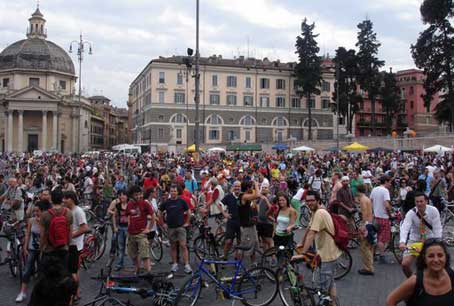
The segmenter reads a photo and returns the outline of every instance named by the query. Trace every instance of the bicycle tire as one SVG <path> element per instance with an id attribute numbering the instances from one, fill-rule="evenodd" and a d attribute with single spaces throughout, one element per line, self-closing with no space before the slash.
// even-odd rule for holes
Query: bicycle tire
<path id="1" fill-rule="evenodd" d="M 210 241 L 210 239 L 206 238 L 202 235 L 200 235 L 194 240 L 193 245 L 193 250 L 195 254 L 199 260 L 202 260 L 202 258 L 219 258 L 219 252 L 217 248 L 216 243 L 215 241 Z"/>
<path id="2" fill-rule="evenodd" d="M 18 245 L 17 247 L 18 265 L 19 283 L 22 284 L 23 276 L 23 269 L 25 265 L 25 260 L 22 248 L 22 245 Z"/>
<path id="3" fill-rule="evenodd" d="M 96 261 L 100 259 L 104 255 L 106 247 L 106 241 L 104 236 L 108 233 L 101 234 L 98 232 L 96 232 L 95 235 L 97 247 L 96 246 L 96 251 L 94 261 Z"/>
<path id="4" fill-rule="evenodd" d="M 17 253 L 18 249 L 12 246 L 11 245 L 11 250 L 10 259 L 8 263 L 11 274 L 13 277 L 17 277 L 19 269 L 19 257 Z"/>
<path id="5" fill-rule="evenodd" d="M 0 265 L 3 265 L 7 263 L 5 261 L 7 257 L 8 259 L 7 248 L 7 243 L 9 242 L 8 238 L 4 235 L 1 235 L 0 238 Z"/>
<path id="6" fill-rule="evenodd" d="M 200 296 L 202 289 L 202 280 L 200 275 L 193 275 L 183 284 L 178 292 L 175 302 L 173 306 L 195 306 Z"/>
<path id="7" fill-rule="evenodd" d="M 400 237 L 399 233 L 396 233 L 392 235 L 391 244 L 390 242 L 389 248 L 391 248 L 391 250 L 397 262 L 401 265 L 402 261 L 403 254 L 399 247 L 400 241 Z"/>
<path id="8" fill-rule="evenodd" d="M 150 242 L 150 252 L 152 257 L 156 262 L 160 262 L 163 256 L 163 249 L 162 242 L 160 241 L 158 237 L 154 237 Z"/>
<path id="9" fill-rule="evenodd" d="M 264 306 L 268 305 L 273 302 L 276 297 L 278 293 L 278 280 L 275 273 L 271 270 L 267 268 L 261 267 L 256 267 L 247 271 L 246 275 L 243 275 L 240 280 L 238 287 L 238 291 L 240 292 L 240 296 L 243 298 L 241 301 L 244 305 L 249 306 Z M 271 295 L 264 301 L 260 303 L 253 303 L 250 298 L 244 296 L 245 293 L 241 294 L 241 291 L 247 289 L 248 281 L 255 290 L 253 293 L 253 297 L 257 298 L 258 292 L 271 293 Z M 270 283 L 266 286 L 263 285 L 262 281 L 269 281 Z M 273 279 L 269 279 L 269 275 L 273 275 Z"/>
<path id="10" fill-rule="evenodd" d="M 346 276 L 350 271 L 352 266 L 352 257 L 349 251 L 347 250 L 343 250 L 341 255 L 337 260 L 336 267 L 334 275 L 334 280 L 339 280 Z"/>
<path id="11" fill-rule="evenodd" d="M 316 306 L 315 300 L 313 296 L 305 286 L 301 284 L 298 289 L 300 290 L 299 297 L 294 297 L 291 291 L 291 286 L 287 272 L 287 268 L 283 267 L 277 271 L 276 275 L 279 282 L 279 295 L 282 302 L 284 306 Z"/>

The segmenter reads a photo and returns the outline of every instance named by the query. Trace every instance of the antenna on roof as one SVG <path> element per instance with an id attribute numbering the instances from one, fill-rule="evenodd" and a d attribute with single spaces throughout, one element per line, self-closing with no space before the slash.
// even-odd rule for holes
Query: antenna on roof
<path id="1" fill-rule="evenodd" d="M 251 57 L 250 56 L 249 49 L 249 45 L 250 41 L 249 36 L 247 36 L 247 58 Z"/>
<path id="2" fill-rule="evenodd" d="M 37 9 L 39 9 L 39 3 L 40 5 L 39 1 L 40 0 L 37 0 Z"/>

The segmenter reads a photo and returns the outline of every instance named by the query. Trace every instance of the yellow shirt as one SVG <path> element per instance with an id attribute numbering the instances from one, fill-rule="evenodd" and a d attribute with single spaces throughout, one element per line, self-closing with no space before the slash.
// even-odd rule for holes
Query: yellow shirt
<path id="1" fill-rule="evenodd" d="M 326 209 L 318 209 L 312 216 L 309 225 L 309 229 L 316 232 L 315 239 L 315 244 L 317 249 L 317 253 L 320 255 L 322 262 L 329 262 L 334 260 L 338 258 L 342 253 L 336 245 L 333 238 L 329 233 L 333 234 L 335 232 L 333 223 L 332 219 L 330 215 Z"/>
<path id="2" fill-rule="evenodd" d="M 280 170 L 276 168 L 274 168 L 271 170 L 271 174 L 273 178 L 278 180 L 280 175 Z"/>

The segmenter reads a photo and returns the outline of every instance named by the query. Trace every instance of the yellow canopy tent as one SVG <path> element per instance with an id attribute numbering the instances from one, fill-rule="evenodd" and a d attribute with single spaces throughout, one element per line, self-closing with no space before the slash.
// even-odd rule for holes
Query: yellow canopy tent
<path id="1" fill-rule="evenodd" d="M 355 142 L 351 144 L 343 147 L 343 150 L 350 151 L 364 151 L 368 149 L 368 147 L 364 145 L 360 144 L 356 142 Z"/>
<path id="2" fill-rule="evenodd" d="M 194 143 L 193 145 L 191 145 L 186 148 L 186 152 L 191 153 L 195 152 L 196 151 L 196 147 Z"/>

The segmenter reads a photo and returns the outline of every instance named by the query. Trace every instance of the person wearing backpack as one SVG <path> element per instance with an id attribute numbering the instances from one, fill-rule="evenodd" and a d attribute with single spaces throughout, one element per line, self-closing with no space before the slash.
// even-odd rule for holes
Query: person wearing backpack
<path id="1" fill-rule="evenodd" d="M 306 204 L 311 209 L 312 215 L 305 235 L 301 244 L 302 248 L 301 254 L 305 254 L 312 246 L 315 240 L 317 252 L 321 259 L 322 264 L 320 274 L 320 287 L 324 293 L 329 293 L 332 303 L 331 305 L 335 305 L 336 297 L 336 288 L 334 280 L 334 275 L 337 263 L 337 259 L 342 255 L 342 251 L 336 243 L 337 237 L 340 232 L 345 233 L 346 225 L 344 220 L 344 228 L 340 231 L 336 232 L 334 218 L 343 220 L 340 216 L 334 217 L 322 206 L 320 198 L 320 194 L 314 190 L 309 190 L 306 195 Z M 291 260 L 301 258 L 305 255 L 294 255 Z M 348 234 L 346 242 L 348 243 Z"/>
<path id="2" fill-rule="evenodd" d="M 319 192 L 321 195 L 324 191 L 324 187 L 322 173 L 321 169 L 317 169 L 315 172 L 315 174 L 309 178 L 308 184 L 310 185 L 312 191 L 313 190 Z"/>
<path id="3" fill-rule="evenodd" d="M 68 267 L 68 253 L 69 247 L 72 237 L 72 227 L 73 219 L 72 212 L 62 205 L 63 197 L 63 192 L 59 189 L 51 191 L 51 199 L 53 207 L 42 213 L 40 220 L 40 245 L 42 256 L 42 260 L 47 257 L 57 257 L 64 267 Z"/>
<path id="4" fill-rule="evenodd" d="M 450 266 L 450 258 L 446 246 L 442 240 L 438 239 L 427 239 L 417 260 L 417 273 L 407 279 L 397 288 L 392 291 L 388 296 L 386 300 L 386 306 L 395 306 L 404 300 L 407 306 L 425 306 L 429 305 L 444 306 L 450 306 L 454 305 L 454 272 Z"/>

